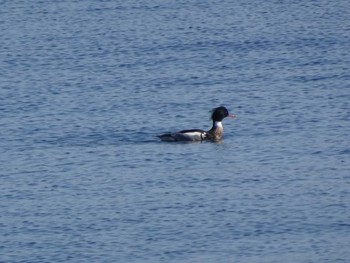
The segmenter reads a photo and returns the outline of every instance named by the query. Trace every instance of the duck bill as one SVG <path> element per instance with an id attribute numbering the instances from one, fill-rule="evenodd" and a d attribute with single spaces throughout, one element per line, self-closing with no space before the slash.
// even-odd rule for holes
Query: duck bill
<path id="1" fill-rule="evenodd" d="M 229 114 L 228 117 L 231 118 L 236 118 L 237 116 L 233 114 Z"/>

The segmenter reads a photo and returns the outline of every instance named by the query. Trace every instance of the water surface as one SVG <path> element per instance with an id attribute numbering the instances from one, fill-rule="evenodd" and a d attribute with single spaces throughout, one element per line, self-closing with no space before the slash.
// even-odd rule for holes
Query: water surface
<path id="1" fill-rule="evenodd" d="M 0 24 L 0 113 L 1 226 L 0 262 L 287 262 L 348 262 L 350 258 L 350 189 L 349 137 L 350 131 L 350 76 L 349 1 L 227 1 L 126 1 L 100 1 L 86 0 L 53 2 L 2 1 Z M 155 136 L 164 132 L 195 128 L 210 129 L 209 110 L 223 104 L 239 118 L 224 120 L 225 137 L 221 143 L 163 143 Z"/>

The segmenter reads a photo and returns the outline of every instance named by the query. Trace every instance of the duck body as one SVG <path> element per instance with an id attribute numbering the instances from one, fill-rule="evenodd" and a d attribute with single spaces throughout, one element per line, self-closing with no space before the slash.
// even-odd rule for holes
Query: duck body
<path id="1" fill-rule="evenodd" d="M 170 141 L 168 142 L 177 141 L 182 141 L 186 142 L 197 141 L 201 141 L 206 140 L 206 131 L 198 129 L 192 129 L 190 130 L 184 130 L 177 132 L 172 133 L 168 133 L 158 136 L 162 141 Z"/>
<path id="2" fill-rule="evenodd" d="M 222 121 L 225 117 L 229 117 L 234 118 L 234 115 L 230 115 L 225 107 L 221 106 L 213 109 L 211 118 L 213 122 L 212 128 L 208 131 L 197 129 L 184 130 L 177 132 L 172 133 L 168 133 L 158 136 L 162 141 L 173 142 L 190 142 L 207 141 L 205 140 L 213 141 L 217 141 L 221 140 L 223 133 L 223 128 Z"/>

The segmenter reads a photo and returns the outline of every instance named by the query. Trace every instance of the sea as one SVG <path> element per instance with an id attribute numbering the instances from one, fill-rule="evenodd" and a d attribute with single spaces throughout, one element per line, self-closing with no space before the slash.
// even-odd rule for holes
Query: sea
<path id="1" fill-rule="evenodd" d="M 0 0 L 0 263 L 53 262 L 156 263 L 160 262 L 233 263 L 350 263 L 350 1 L 346 0 L 212 0 L 175 1 L 165 0 L 68 0 L 56 1 Z M 223 120 L 224 136 L 220 142 L 172 143 L 160 141 L 157 135 L 187 129 L 210 129 L 212 124 L 210 119 L 211 109 L 224 105 L 236 118 Z"/>

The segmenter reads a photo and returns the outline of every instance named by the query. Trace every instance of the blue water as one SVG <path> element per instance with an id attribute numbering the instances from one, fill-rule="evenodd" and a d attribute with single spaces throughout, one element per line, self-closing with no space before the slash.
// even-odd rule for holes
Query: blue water
<path id="1" fill-rule="evenodd" d="M 107 1 L 87 0 L 65 1 L 18 1 L 1 1 L 0 27 L 0 262 L 259 262 L 273 263 L 350 262 L 350 4 L 349 0 L 329 1 L 245 1 Z M 238 118 L 224 120 L 224 140 L 220 143 L 161 143 L 156 135 L 169 131 L 197 128 L 210 129 L 210 109 L 224 104 Z"/>

